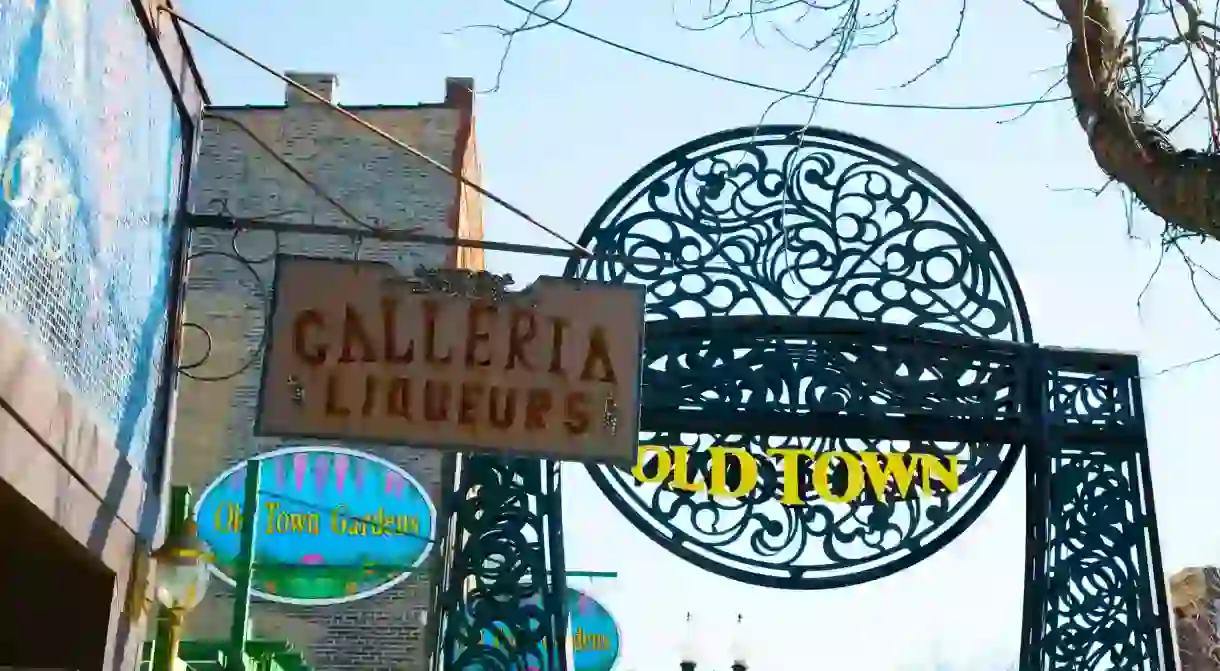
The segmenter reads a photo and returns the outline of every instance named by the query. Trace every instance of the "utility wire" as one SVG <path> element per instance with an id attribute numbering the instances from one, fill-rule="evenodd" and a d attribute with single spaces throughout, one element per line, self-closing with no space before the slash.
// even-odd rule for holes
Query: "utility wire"
<path id="1" fill-rule="evenodd" d="M 545 16 L 512 0 L 501 0 L 507 5 L 540 19 L 548 25 L 554 25 L 601 44 L 654 62 L 720 81 L 762 91 L 798 98 L 841 105 L 874 108 L 903 109 L 945 111 L 981 111 L 1033 106 L 1070 100 L 1070 96 L 1001 103 L 964 105 L 911 104 L 864 101 L 834 98 L 806 92 L 788 90 L 721 74 L 652 54 L 606 38 L 564 22 L 558 19 Z"/>
<path id="2" fill-rule="evenodd" d="M 263 63 L 211 32 L 164 5 L 159 5 L 157 11 L 167 13 L 177 20 L 192 28 L 211 40 L 267 73 L 361 126 L 396 147 L 416 157 L 451 177 L 463 185 L 467 186 L 513 213 L 540 229 L 587 256 L 593 256 L 592 252 L 547 226 L 512 204 L 465 177 L 461 172 L 453 170 L 366 120 L 334 103 Z"/>

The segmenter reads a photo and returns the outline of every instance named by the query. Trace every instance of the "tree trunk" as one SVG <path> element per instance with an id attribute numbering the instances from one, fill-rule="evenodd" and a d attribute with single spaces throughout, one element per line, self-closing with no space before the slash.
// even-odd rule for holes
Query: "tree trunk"
<path id="1" fill-rule="evenodd" d="M 1181 671 L 1217 671 L 1220 667 L 1220 650 L 1217 646 L 1218 636 L 1216 629 L 1216 603 L 1220 596 L 1220 572 L 1214 567 L 1191 567 L 1178 572 L 1169 578 L 1170 595 Z"/>
<path id="2" fill-rule="evenodd" d="M 1058 7 L 1071 28 L 1072 42 L 1067 55 L 1067 80 L 1075 106 L 1078 120 L 1088 137 L 1091 150 L 1099 167 L 1118 182 L 1128 187 L 1149 210 L 1180 229 L 1220 239 L 1220 222 L 1214 214 L 1220 212 L 1220 196 L 1213 187 L 1213 171 L 1220 168 L 1220 157 L 1191 150 L 1177 150 L 1169 142 L 1165 134 L 1133 106 L 1119 90 L 1118 79 L 1124 64 L 1121 32 L 1114 26 L 1106 0 L 1057 0 Z"/>

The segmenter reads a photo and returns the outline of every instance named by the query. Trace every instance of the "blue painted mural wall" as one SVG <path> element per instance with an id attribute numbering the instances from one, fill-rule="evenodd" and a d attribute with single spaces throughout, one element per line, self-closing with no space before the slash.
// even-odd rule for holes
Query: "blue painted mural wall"
<path id="1" fill-rule="evenodd" d="M 183 143 L 180 124 L 170 91 L 129 0 L 0 0 L 0 310 L 38 344 L 62 376 L 95 409 L 95 420 L 109 428 L 132 463 L 148 471 L 150 430 L 166 334 L 171 232 L 180 190 Z"/>

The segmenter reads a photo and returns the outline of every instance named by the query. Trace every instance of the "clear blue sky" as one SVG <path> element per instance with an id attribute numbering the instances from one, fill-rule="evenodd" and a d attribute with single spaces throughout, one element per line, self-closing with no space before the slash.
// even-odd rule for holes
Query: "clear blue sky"
<path id="1" fill-rule="evenodd" d="M 658 549 L 617 516 L 578 467 L 569 469 L 565 494 L 569 567 L 621 572 L 616 585 L 596 589 L 624 625 L 625 670 L 675 669 L 684 612 L 695 611 L 710 668 L 725 669 L 733 614 L 743 612 L 749 624 L 752 668 L 762 671 L 847 668 L 871 671 L 930 668 L 935 662 L 972 670 L 1012 660 L 1018 647 L 1023 551 L 1023 485 L 1015 477 L 978 524 L 943 552 L 906 573 L 868 585 L 826 593 L 779 593 L 750 588 L 707 575 Z M 939 174 L 978 210 L 1009 254 L 1031 306 L 1035 337 L 1043 344 L 1139 351 L 1147 374 L 1220 349 L 1220 336 L 1189 288 L 1181 263 L 1169 263 L 1138 309 L 1135 301 L 1155 261 L 1154 221 L 1136 228 L 1145 239 L 1130 240 L 1120 200 L 1071 189 L 1102 184 L 1068 104 L 1045 105 L 1014 124 L 996 124 L 1010 113 L 885 110 L 826 105 L 819 108 L 813 122 L 867 136 L 904 152 Z M 674 146 L 709 132 L 756 122 L 774 96 L 729 85 L 622 54 L 556 28 L 523 35 L 512 52 L 501 91 L 477 99 L 478 135 L 487 187 L 573 238 L 604 199 L 638 167 Z M 475 31 L 447 37 L 445 32 L 468 24 L 519 21 L 519 14 L 496 0 L 361 0 L 354 2 L 187 0 L 182 7 L 192 18 L 279 69 L 338 72 L 341 103 L 405 103 L 440 100 L 445 76 L 474 76 L 481 86 L 491 86 L 503 46 L 493 33 Z M 1061 64 L 1066 40 L 1021 2 L 973 3 L 957 58 L 913 88 L 894 90 L 941 50 L 956 19 L 955 4 L 919 2 L 902 15 L 903 38 L 893 48 L 860 52 L 827 92 L 837 97 L 895 102 L 986 103 L 1035 98 L 1059 74 L 1040 70 Z M 1209 526 L 1198 526 L 1192 501 L 1212 491 L 1220 455 L 1210 442 L 1217 418 L 1209 385 L 1220 365 L 1202 364 L 1146 380 L 1155 480 L 1167 568 L 1219 560 L 1220 541 Z M 578 0 L 567 20 L 642 49 L 733 76 L 791 89 L 804 83 L 814 63 L 764 30 L 765 49 L 726 31 L 694 34 L 676 29 L 667 0 Z M 193 41 L 211 92 L 219 104 L 279 103 L 282 84 L 199 38 Z M 488 205 L 487 238 L 547 244 L 551 241 L 509 213 Z M 494 253 L 488 267 L 524 279 L 562 270 L 558 262 Z M 778 105 L 768 120 L 803 123 L 810 117 L 807 103 Z"/>

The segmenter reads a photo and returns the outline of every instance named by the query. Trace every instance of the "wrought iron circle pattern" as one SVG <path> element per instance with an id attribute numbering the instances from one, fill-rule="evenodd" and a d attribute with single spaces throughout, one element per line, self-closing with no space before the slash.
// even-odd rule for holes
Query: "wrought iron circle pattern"
<path id="1" fill-rule="evenodd" d="M 685 352 L 662 336 L 649 336 L 643 394 L 645 430 L 650 409 L 690 404 L 692 386 L 725 409 L 786 409 L 797 414 L 810 405 L 837 406 L 838 412 L 921 413 L 952 419 L 952 408 L 962 406 L 962 385 L 975 384 L 974 398 L 989 406 L 1015 404 L 1012 387 L 966 353 L 917 365 L 884 345 L 862 345 L 872 354 L 837 356 L 840 362 L 887 359 L 884 365 L 839 366 L 830 376 L 774 352 L 803 349 L 823 361 L 827 346 L 815 337 L 776 336 L 769 344 L 716 327 L 717 318 L 756 314 L 776 325 L 797 318 L 844 318 L 1011 342 L 1032 343 L 1029 316 L 1011 266 L 981 219 L 966 202 L 930 171 L 888 148 L 840 131 L 793 125 L 772 125 L 725 130 L 676 148 L 641 169 L 606 200 L 586 228 L 579 242 L 598 253 L 622 255 L 617 259 L 572 260 L 565 275 L 607 282 L 646 284 L 649 322 L 701 319 L 716 334 Z M 706 476 L 708 445 L 743 446 L 758 458 L 764 492 L 729 501 L 637 482 L 628 470 L 609 466 L 589 466 L 594 482 L 625 517 L 662 547 L 706 570 L 741 582 L 785 589 L 820 589 L 861 583 L 897 572 L 927 557 L 965 530 L 997 494 L 1019 457 L 1020 445 L 971 442 L 930 444 L 918 441 L 768 435 L 697 434 L 653 427 L 640 441 L 691 445 L 691 470 Z M 963 469 L 959 491 L 870 503 L 786 505 L 778 500 L 783 472 L 763 452 L 769 446 L 796 444 L 813 451 L 930 449 L 957 456 Z M 912 409 L 912 400 L 868 389 L 921 386 L 925 401 Z M 621 258 L 650 258 L 671 262 L 663 265 L 624 264 Z"/>
<path id="2" fill-rule="evenodd" d="M 282 239 L 278 232 L 270 232 L 266 250 L 252 250 L 247 237 L 251 231 L 238 225 L 227 201 L 223 199 L 212 199 L 207 209 L 224 216 L 234 218 L 234 227 L 227 232 L 227 241 L 216 240 L 216 245 L 190 250 L 186 262 L 227 262 L 239 269 L 241 284 L 254 304 L 251 309 L 259 315 L 257 346 L 251 348 L 239 361 L 217 366 L 212 360 L 216 343 L 210 330 L 205 324 L 186 318 L 180 326 L 187 342 L 198 341 L 198 352 L 193 352 L 187 360 L 179 363 L 177 373 L 199 382 L 219 382 L 235 378 L 245 373 L 261 360 L 269 336 L 266 326 L 270 319 L 272 287 L 264 276 L 269 274 L 269 265 L 282 250 Z M 279 212 L 261 218 L 268 219 L 290 212 Z"/>

